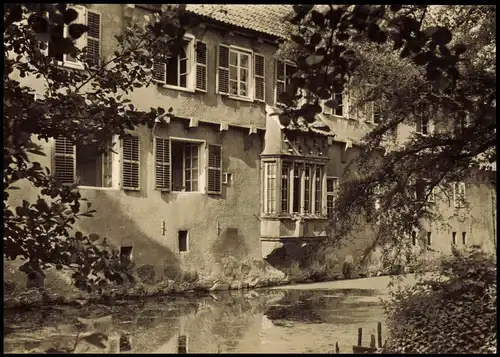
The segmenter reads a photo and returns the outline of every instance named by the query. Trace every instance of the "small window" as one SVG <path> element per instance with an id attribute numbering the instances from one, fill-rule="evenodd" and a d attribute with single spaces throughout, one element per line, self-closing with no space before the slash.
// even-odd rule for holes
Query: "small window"
<path id="1" fill-rule="evenodd" d="M 187 252 L 188 250 L 188 231 L 186 230 L 179 230 L 178 233 L 178 244 L 179 252 Z"/>
<path id="2" fill-rule="evenodd" d="M 230 186 L 232 182 L 232 173 L 223 173 L 222 176 L 222 183 L 226 185 Z"/>
<path id="3" fill-rule="evenodd" d="M 417 233 L 416 231 L 412 231 L 411 233 L 412 239 L 412 245 L 415 246 L 417 245 Z"/>
<path id="4" fill-rule="evenodd" d="M 178 354 L 187 354 L 187 335 L 180 335 L 178 338 Z"/>
<path id="5" fill-rule="evenodd" d="M 381 118 L 381 112 L 380 105 L 379 105 L 375 103 L 373 105 L 373 123 L 377 124 L 380 122 Z"/>
<path id="6" fill-rule="evenodd" d="M 120 259 L 121 263 L 125 263 L 128 264 L 132 262 L 132 246 L 122 246 L 120 249 Z"/>
<path id="7" fill-rule="evenodd" d="M 462 244 L 465 246 L 467 246 L 467 239 L 466 232 L 462 232 Z"/>
<path id="8" fill-rule="evenodd" d="M 275 91 L 276 97 L 275 99 L 277 104 L 281 104 L 280 99 L 279 101 L 280 94 L 286 91 L 286 88 L 289 83 L 292 76 L 297 70 L 297 67 L 287 62 L 280 61 L 276 61 L 275 74 L 276 72 L 276 86 Z"/>
<path id="9" fill-rule="evenodd" d="M 432 245 L 432 239 L 431 232 L 427 232 L 427 245 Z"/>
<path id="10" fill-rule="evenodd" d="M 452 241 L 453 245 L 457 245 L 457 232 L 452 232 Z"/>

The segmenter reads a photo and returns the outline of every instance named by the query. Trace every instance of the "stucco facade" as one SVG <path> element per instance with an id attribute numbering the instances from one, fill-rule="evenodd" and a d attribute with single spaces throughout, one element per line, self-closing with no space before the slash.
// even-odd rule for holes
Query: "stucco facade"
<path id="1" fill-rule="evenodd" d="M 214 25 L 211 21 L 188 31 L 188 35 L 206 45 L 206 91 L 153 84 L 135 91 L 128 96 L 137 109 L 148 111 L 150 107 L 173 108 L 174 119 L 156 124 L 152 130 L 145 127 L 137 128 L 133 133 L 138 139 L 138 187 L 132 191 L 124 189 L 122 172 L 124 144 L 117 140 L 118 153 L 110 155 L 110 187 L 80 187 L 81 196 L 88 198 L 97 212 L 94 218 L 80 220 L 75 227 L 87 233 L 94 232 L 106 237 L 116 248 L 129 247 L 135 265 L 154 265 L 160 275 L 174 275 L 181 270 L 195 270 L 209 274 L 219 271 L 221 259 L 228 256 L 245 259 L 265 257 L 285 241 L 297 242 L 306 239 L 320 239 L 326 236 L 329 178 L 345 179 L 343 170 L 360 149 L 356 144 L 372 125 L 362 118 L 349 117 L 347 97 L 344 117 L 325 114 L 319 117 L 328 130 L 321 133 L 301 132 L 304 154 L 291 152 L 283 142 L 283 131 L 269 106 L 275 106 L 276 79 L 275 54 L 278 48 L 276 38 L 268 35 L 256 36 L 255 31 L 236 30 L 223 22 Z M 303 159 L 322 168 L 309 179 L 317 180 L 321 198 L 307 217 L 297 218 L 303 214 L 303 200 L 296 218 L 267 215 L 263 163 L 282 157 Z M 451 232 L 456 232 L 459 242 L 466 231 L 468 245 L 476 244 L 491 247 L 490 237 L 495 236 L 495 191 L 480 179 L 466 182 L 467 196 L 470 200 L 471 213 L 451 217 L 457 211 L 448 203 L 441 203 L 448 217 L 449 228 L 430 226 L 433 248 L 446 252 L 450 250 Z M 218 93 L 219 44 L 244 49 L 263 56 L 264 83 L 263 100 L 235 98 Z M 173 188 L 168 192 L 158 190 L 155 180 L 157 139 L 169 139 L 171 153 L 175 150 L 174 141 L 195 144 L 199 186 L 195 193 Z M 87 7 L 101 15 L 101 56 L 108 59 L 112 56 L 117 44 L 114 35 L 120 34 L 131 21 L 143 21 L 144 15 L 151 15 L 151 10 L 129 4 L 94 4 Z M 209 154 L 207 148 L 211 145 L 221 146 L 220 173 L 232 175 L 227 183 L 221 182 L 220 193 L 207 194 Z M 47 156 L 37 160 L 54 171 L 55 143 L 43 143 Z M 43 94 L 43 83 L 27 76 L 18 80 Z M 13 192 L 12 201 L 36 196 L 36 191 Z M 369 241 L 369 227 L 360 229 L 360 246 Z M 278 209 L 279 194 L 273 202 Z M 348 253 L 355 255 L 359 246 Z M 313 201 L 315 192 L 309 199 Z"/>

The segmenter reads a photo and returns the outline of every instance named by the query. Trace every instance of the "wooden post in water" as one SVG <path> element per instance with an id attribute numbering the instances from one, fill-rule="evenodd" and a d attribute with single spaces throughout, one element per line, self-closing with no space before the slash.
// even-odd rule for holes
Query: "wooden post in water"
<path id="1" fill-rule="evenodd" d="M 335 353 L 338 354 L 340 353 L 340 351 L 339 347 L 338 342 L 336 342 L 335 347 Z"/>
<path id="2" fill-rule="evenodd" d="M 362 346 L 362 328 L 358 328 L 358 346 Z"/>
<path id="3" fill-rule="evenodd" d="M 377 329 L 377 335 L 378 343 L 378 347 L 380 348 L 384 347 L 382 345 L 382 323 L 380 322 L 378 322 Z"/>
<path id="4" fill-rule="evenodd" d="M 373 334 L 371 334 L 371 338 L 370 345 L 371 348 L 376 348 L 376 342 L 375 335 Z"/>

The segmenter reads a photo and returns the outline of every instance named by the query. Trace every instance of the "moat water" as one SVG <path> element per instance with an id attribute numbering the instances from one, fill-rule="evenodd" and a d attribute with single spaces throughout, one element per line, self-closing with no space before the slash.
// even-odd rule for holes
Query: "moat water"
<path id="1" fill-rule="evenodd" d="M 267 353 L 334 353 L 336 341 L 342 353 L 352 353 L 352 346 L 357 343 L 357 329 L 363 327 L 364 345 L 369 345 L 370 334 L 375 334 L 379 320 L 385 326 L 381 298 L 386 293 L 376 290 L 346 289 L 340 290 L 317 290 L 270 289 L 264 290 L 216 293 L 202 296 L 165 297 L 140 301 L 116 301 L 112 304 L 104 305 L 90 304 L 80 308 L 61 306 L 40 307 L 22 310 L 4 310 L 4 353 L 33 353 L 73 351 L 79 353 Z M 383 328 L 384 340 L 386 332 Z"/>

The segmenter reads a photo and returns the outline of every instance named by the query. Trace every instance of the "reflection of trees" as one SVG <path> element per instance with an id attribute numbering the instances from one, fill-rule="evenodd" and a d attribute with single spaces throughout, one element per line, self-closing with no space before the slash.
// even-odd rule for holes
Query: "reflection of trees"
<path id="1" fill-rule="evenodd" d="M 283 299 L 267 309 L 265 314 L 271 321 L 276 322 L 280 320 L 305 323 L 327 323 L 337 321 L 346 318 L 356 318 L 355 310 L 359 308 L 363 309 L 380 306 L 379 301 L 363 301 L 362 299 L 357 303 L 357 299 L 365 297 L 377 295 L 377 291 L 371 290 L 349 289 L 334 291 L 288 291 Z"/>

